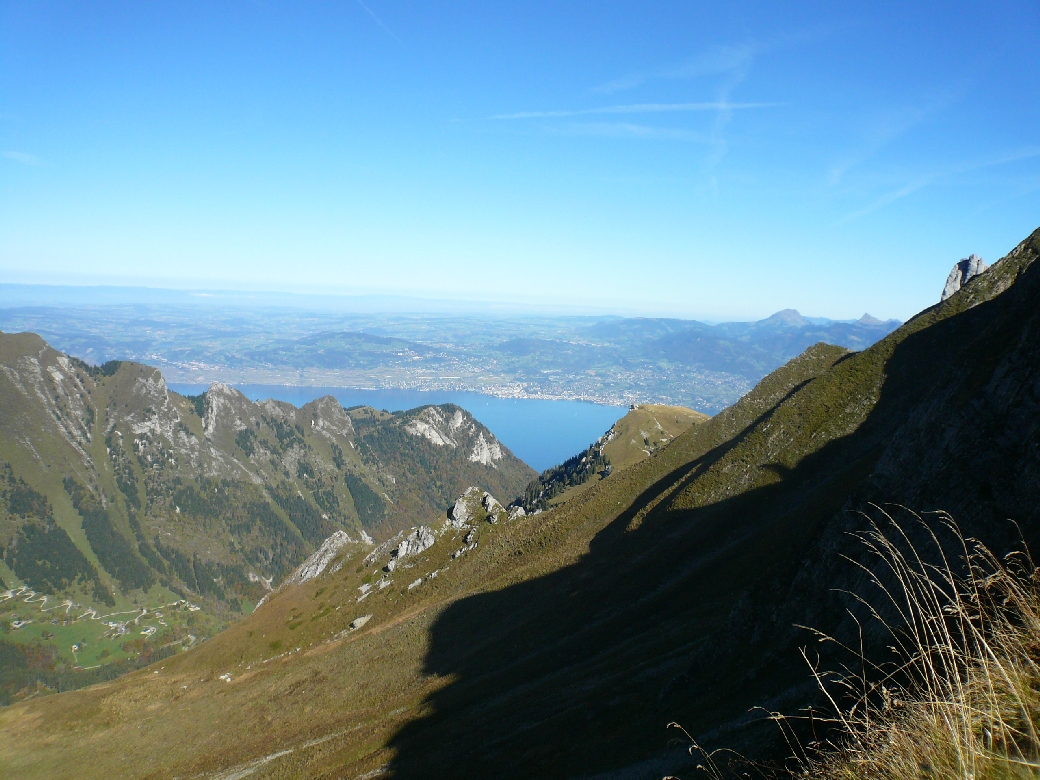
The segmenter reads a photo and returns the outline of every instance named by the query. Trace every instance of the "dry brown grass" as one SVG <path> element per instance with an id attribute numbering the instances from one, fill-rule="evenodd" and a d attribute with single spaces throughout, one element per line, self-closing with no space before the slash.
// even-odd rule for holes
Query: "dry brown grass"
<path id="1" fill-rule="evenodd" d="M 886 662 L 871 662 L 861 647 L 841 646 L 856 660 L 837 672 L 824 672 L 804 653 L 819 686 L 830 705 L 830 713 L 791 718 L 770 714 L 788 738 L 793 757 L 784 771 L 757 769 L 749 773 L 764 776 L 811 777 L 826 780 L 919 780 L 926 778 L 985 780 L 1040 777 L 1040 575 L 1027 551 L 998 559 L 981 541 L 965 539 L 950 516 L 938 515 L 929 523 L 916 516 L 911 525 L 902 525 L 878 509 L 881 520 L 859 536 L 870 553 L 867 564 L 855 561 L 879 596 L 875 601 L 852 593 L 890 641 Z M 715 779 L 734 773 L 749 777 L 748 767 L 733 769 L 724 752 L 708 753 L 695 743 L 690 751 L 703 757 L 701 769 Z M 809 719 L 831 735 L 805 745 L 799 738 Z M 837 639 L 815 632 L 822 643 L 837 643 Z"/>

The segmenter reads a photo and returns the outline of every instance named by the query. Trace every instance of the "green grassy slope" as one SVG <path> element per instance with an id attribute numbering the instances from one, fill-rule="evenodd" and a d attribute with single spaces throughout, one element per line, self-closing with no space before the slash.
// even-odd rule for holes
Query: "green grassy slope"
<path id="1" fill-rule="evenodd" d="M 0 710 L 0 770 L 20 776 L 49 776 L 72 763 L 86 776 L 216 776 L 231 771 L 257 777 L 593 777 L 651 777 L 691 770 L 681 745 L 669 747 L 665 724 L 678 719 L 704 742 L 764 746 L 759 732 L 741 728 L 751 706 L 792 710 L 809 700 L 811 685 L 796 652 L 807 639 L 794 622 L 840 631 L 844 604 L 834 588 L 856 588 L 857 578 L 838 555 L 851 549 L 845 532 L 861 521 L 852 511 L 871 501 L 901 501 L 921 510 L 944 507 L 998 550 L 1013 540 L 1005 518 L 1016 518 L 1028 540 L 1040 540 L 1040 273 L 1040 230 L 984 275 L 861 354 L 819 344 L 769 376 L 737 404 L 685 433 L 651 457 L 600 482 L 560 507 L 535 517 L 459 530 L 442 527 L 435 545 L 386 574 L 389 546 L 366 561 L 367 548 L 347 547 L 340 568 L 275 596 L 256 613 L 199 648 L 109 684 Z M 477 546 L 453 558 L 472 529 Z"/>
<path id="2" fill-rule="evenodd" d="M 614 470 L 622 469 L 641 461 L 693 426 L 709 420 L 709 416 L 684 407 L 655 404 L 643 404 L 632 409 L 612 427 L 613 436 L 604 446 L 604 454 Z"/>
<path id="3" fill-rule="evenodd" d="M 682 407 L 654 404 L 634 406 L 602 436 L 585 450 L 563 462 L 542 472 L 537 479 L 529 483 L 519 501 L 528 513 L 559 505 L 583 492 L 602 479 L 647 458 L 692 426 L 710 419 L 708 415 Z"/>

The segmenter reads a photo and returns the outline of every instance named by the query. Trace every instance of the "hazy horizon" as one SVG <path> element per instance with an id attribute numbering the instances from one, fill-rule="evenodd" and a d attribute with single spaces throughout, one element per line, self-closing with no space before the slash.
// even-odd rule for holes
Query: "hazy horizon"
<path id="1" fill-rule="evenodd" d="M 408 297 L 677 316 L 713 321 L 757 319 L 786 307 L 838 320 L 872 315 L 903 320 L 936 301 L 952 264 L 973 252 L 995 262 L 1040 223 L 1040 150 L 1035 129 L 1040 15 L 1032 3 L 902 5 L 801 3 L 780 8 L 762 1 L 728 5 L 663 2 L 646 6 L 355 2 L 328 5 L 256 4 L 94 7 L 58 1 L 0 7 L 0 282 L 90 284 Z"/>
<path id="2" fill-rule="evenodd" d="M 247 306 L 304 311 L 336 311 L 346 314 L 379 314 L 424 317 L 460 317 L 489 316 L 505 319 L 531 318 L 564 319 L 571 317 L 591 320 L 616 318 L 675 319 L 711 324 L 758 321 L 791 308 L 785 307 L 757 316 L 722 320 L 691 316 L 687 313 L 603 307 L 592 304 L 525 304 L 505 302 L 382 294 L 357 295 L 283 292 L 268 290 L 212 289 L 116 285 L 64 285 L 0 283 L 0 292 L 4 297 L 0 309 L 14 309 L 26 307 L 160 305 L 223 307 L 233 308 Z M 867 311 L 856 317 L 839 319 L 798 311 L 805 319 L 851 322 L 874 313 Z"/>

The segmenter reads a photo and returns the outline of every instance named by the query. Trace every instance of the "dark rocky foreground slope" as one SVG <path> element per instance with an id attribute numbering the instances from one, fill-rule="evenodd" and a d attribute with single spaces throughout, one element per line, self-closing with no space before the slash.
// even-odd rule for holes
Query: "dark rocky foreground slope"
<path id="1" fill-rule="evenodd" d="M 1001 551 L 1016 544 L 1014 519 L 1036 550 L 1040 534 L 1040 230 L 986 272 L 863 353 L 819 344 L 770 375 L 736 405 L 680 436 L 646 460 L 603 480 L 569 502 L 538 516 L 488 523 L 478 512 L 464 522 L 445 522 L 377 548 L 344 543 L 319 576 L 279 593 L 254 614 L 203 646 L 111 684 L 0 710 L 0 769 L 41 777 L 72 760 L 88 775 L 307 777 L 555 777 L 650 778 L 690 771 L 689 759 L 664 726 L 675 719 L 705 743 L 766 750 L 769 734 L 747 723 L 749 707 L 794 710 L 812 700 L 812 686 L 797 649 L 812 640 L 796 623 L 842 632 L 846 602 L 835 589 L 859 589 L 862 578 L 839 555 L 859 553 L 847 533 L 866 522 L 856 511 L 874 502 L 896 502 L 919 510 L 946 509 L 971 533 Z M 154 755 L 136 746 L 163 745 Z"/>

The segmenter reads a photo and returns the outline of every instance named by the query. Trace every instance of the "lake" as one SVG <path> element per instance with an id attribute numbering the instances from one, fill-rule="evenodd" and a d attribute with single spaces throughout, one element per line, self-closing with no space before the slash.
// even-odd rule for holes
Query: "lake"
<path id="1" fill-rule="evenodd" d="M 332 395 L 346 408 L 361 405 L 392 411 L 406 410 L 429 404 L 453 403 L 465 409 L 486 426 L 518 457 L 539 472 L 582 451 L 609 429 L 613 423 L 628 411 L 623 407 L 602 405 L 579 401 L 499 398 L 478 393 L 459 391 L 365 390 L 344 388 L 267 385 L 235 385 L 237 389 L 254 401 L 272 398 L 299 406 L 326 395 Z M 170 389 L 182 394 L 200 394 L 208 388 L 202 385 L 169 383 Z"/>

